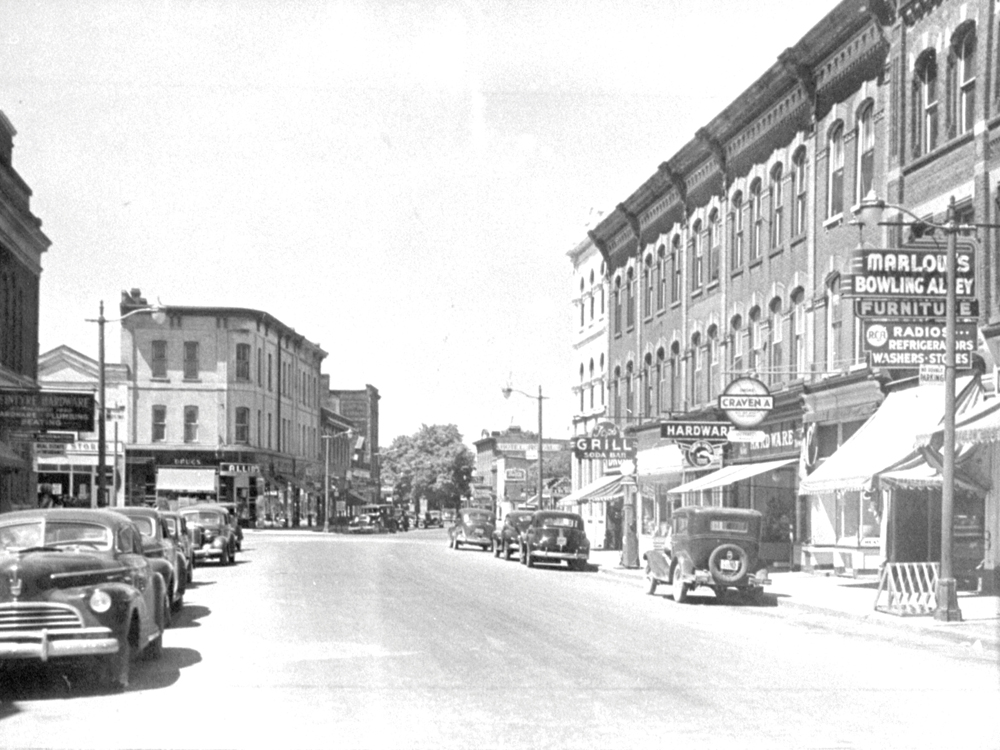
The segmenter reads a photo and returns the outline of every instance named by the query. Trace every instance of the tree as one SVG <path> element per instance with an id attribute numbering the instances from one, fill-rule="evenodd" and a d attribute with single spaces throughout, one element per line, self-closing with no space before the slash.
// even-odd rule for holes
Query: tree
<path id="1" fill-rule="evenodd" d="M 468 495 L 474 459 L 471 451 L 463 442 L 456 425 L 424 425 L 413 435 L 396 437 L 382 456 L 382 469 L 385 480 L 393 485 L 395 497 L 408 500 L 418 506 L 421 499 L 427 499 L 427 508 L 458 507 L 462 497 Z"/>

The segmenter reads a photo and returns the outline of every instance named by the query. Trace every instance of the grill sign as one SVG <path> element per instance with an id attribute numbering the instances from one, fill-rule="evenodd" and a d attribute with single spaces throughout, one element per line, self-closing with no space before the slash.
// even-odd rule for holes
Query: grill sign
<path id="1" fill-rule="evenodd" d="M 579 437 L 573 440 L 574 456 L 578 459 L 600 459 L 635 460 L 637 452 L 637 443 L 635 438 L 603 436 L 595 436 L 593 437 Z"/>
<path id="2" fill-rule="evenodd" d="M 864 347 L 869 354 L 871 366 L 904 367 L 918 368 L 923 365 L 944 364 L 946 349 L 946 330 L 944 325 L 935 323 L 900 323 L 865 321 L 863 327 Z M 975 324 L 958 323 L 955 330 L 956 340 L 955 362 L 958 367 L 971 367 L 971 353 L 975 351 L 977 340 L 977 329 Z"/>
<path id="3" fill-rule="evenodd" d="M 856 251 L 852 258 L 851 273 L 845 276 L 842 291 L 845 296 L 863 297 L 867 296 L 887 298 L 916 297 L 945 298 L 947 293 L 947 257 L 946 253 L 865 248 Z M 975 297 L 974 281 L 975 277 L 972 250 L 963 248 L 956 251 L 956 268 L 955 289 L 957 298 L 971 299 Z"/>

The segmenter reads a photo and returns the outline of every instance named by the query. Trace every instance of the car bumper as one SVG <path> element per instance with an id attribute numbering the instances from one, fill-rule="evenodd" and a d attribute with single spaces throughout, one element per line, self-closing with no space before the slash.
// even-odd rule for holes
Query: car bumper
<path id="1" fill-rule="evenodd" d="M 539 549 L 530 550 L 531 557 L 537 559 L 587 561 L 589 557 L 589 552 L 567 552 Z"/>
<path id="2" fill-rule="evenodd" d="M 223 548 L 219 547 L 203 547 L 196 550 L 194 554 L 196 559 L 204 559 L 221 558 L 223 553 Z"/>
<path id="3" fill-rule="evenodd" d="M 107 655 L 117 653 L 119 649 L 118 639 L 114 637 L 110 629 L 103 627 L 89 627 L 43 630 L 17 630 L 0 633 L 0 659 L 33 659 L 46 661 L 52 658 Z"/>
<path id="4" fill-rule="evenodd" d="M 742 579 L 726 585 L 738 588 L 760 588 L 771 583 L 766 571 L 756 574 L 751 574 Z M 720 585 L 714 579 L 710 572 L 700 570 L 695 573 L 693 583 L 696 585 L 713 586 Z"/>

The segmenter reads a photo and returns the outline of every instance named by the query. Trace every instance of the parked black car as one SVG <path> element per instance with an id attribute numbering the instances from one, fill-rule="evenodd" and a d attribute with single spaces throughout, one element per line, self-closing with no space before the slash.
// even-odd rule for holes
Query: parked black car
<path id="1" fill-rule="evenodd" d="M 478 508 L 462 508 L 455 518 L 455 524 L 449 530 L 449 543 L 451 548 L 456 549 L 463 545 L 470 545 L 477 546 L 484 550 L 488 550 L 492 545 L 492 539 L 495 526 L 495 518 L 489 510 Z"/>
<path id="2" fill-rule="evenodd" d="M 579 514 L 559 511 L 537 511 L 533 515 L 530 523 L 524 532 L 521 548 L 521 562 L 531 568 L 539 562 L 560 564 L 564 560 L 572 570 L 586 570 L 590 549 L 590 544 L 585 532 L 584 520 Z"/>
<path id="3" fill-rule="evenodd" d="M 171 610 L 177 613 L 182 607 L 188 579 L 187 561 L 183 552 L 173 538 L 166 521 L 158 510 L 149 507 L 137 506 L 114 508 L 132 520 L 141 533 L 144 554 L 153 561 L 153 565 L 163 576 L 166 581 Z"/>
<path id="4" fill-rule="evenodd" d="M 504 518 L 502 526 L 495 529 L 493 536 L 493 545 L 494 557 L 502 555 L 505 560 L 510 560 L 515 551 L 519 554 L 521 546 L 523 533 L 528 528 L 535 511 L 510 511 Z"/>
<path id="5" fill-rule="evenodd" d="M 120 690 L 128 685 L 132 660 L 139 654 L 159 659 L 169 611 L 166 583 L 143 552 L 141 534 L 129 518 L 109 510 L 85 509 L 39 509 L 6 513 L 0 516 L 0 660 L 32 660 L 37 661 L 91 659 L 98 661 L 98 676 L 104 686 Z"/>
<path id="6" fill-rule="evenodd" d="M 228 565 L 234 563 L 237 549 L 235 533 L 226 509 L 213 504 L 196 504 L 181 508 L 179 512 L 191 528 L 196 528 L 200 534 L 201 544 L 196 546 L 194 551 L 197 559 L 215 559 L 222 565 Z"/>
<path id="7" fill-rule="evenodd" d="M 644 555 L 646 591 L 652 595 L 660 583 L 671 585 L 674 601 L 685 602 L 689 592 L 700 586 L 711 587 L 720 598 L 727 589 L 735 589 L 756 599 L 762 594 L 764 585 L 770 583 L 766 566 L 759 558 L 763 514 L 754 510 L 746 509 L 688 506 L 674 511 L 670 524 L 670 535 L 661 548 L 649 551 Z"/>

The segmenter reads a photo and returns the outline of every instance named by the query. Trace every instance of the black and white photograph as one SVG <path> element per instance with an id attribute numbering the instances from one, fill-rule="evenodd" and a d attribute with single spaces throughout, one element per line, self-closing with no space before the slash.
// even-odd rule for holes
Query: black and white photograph
<path id="1" fill-rule="evenodd" d="M 1000 9 L 984 0 L 0 0 L 0 747 L 12 750 L 663 750 L 999 750 L 1000 726 Z"/>

